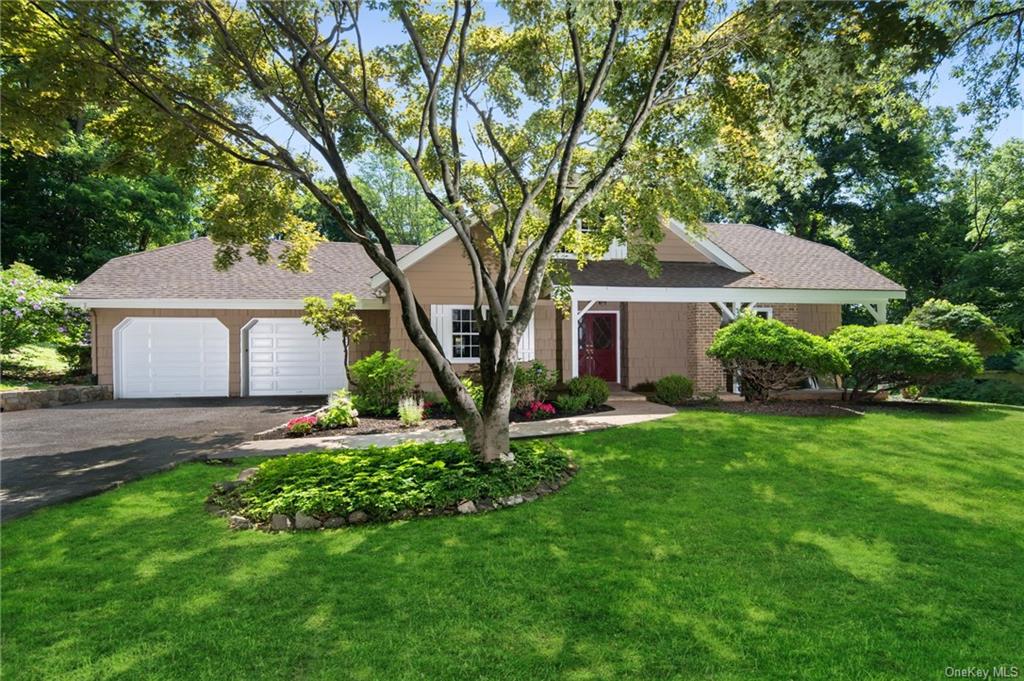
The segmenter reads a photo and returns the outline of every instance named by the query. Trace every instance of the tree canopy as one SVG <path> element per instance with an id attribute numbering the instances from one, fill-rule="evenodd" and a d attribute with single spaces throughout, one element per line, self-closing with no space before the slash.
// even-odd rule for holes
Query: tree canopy
<path id="1" fill-rule="evenodd" d="M 268 236 L 282 236 L 289 242 L 282 264 L 301 270 L 322 235 L 324 221 L 303 213 L 299 189 L 312 196 L 345 238 L 360 244 L 392 284 L 406 330 L 445 393 L 474 450 L 490 459 L 507 450 L 508 405 L 518 340 L 557 265 L 550 257 L 558 250 L 573 250 L 581 263 L 614 238 L 630 243 L 630 259 L 656 271 L 653 253 L 666 213 L 695 229 L 718 197 L 703 176 L 707 162 L 722 168 L 725 182 L 770 199 L 781 191 L 797 195 L 819 171 L 814 144 L 829 130 L 876 125 L 885 132 L 922 112 L 906 81 L 957 50 L 981 89 L 1013 70 L 1005 62 L 984 68 L 974 55 L 996 40 L 1006 39 L 1003 4 L 845 3 L 556 2 L 502 3 L 489 19 L 482 2 L 459 0 L 445 3 L 273 2 L 116 3 L 39 0 L 20 7 L 5 34 L 19 52 L 4 93 L 20 112 L 37 110 L 41 121 L 61 108 L 57 101 L 104 100 L 117 135 L 132 135 L 168 162 L 194 158 L 218 183 L 208 207 L 207 229 L 219 246 L 218 264 L 229 267 L 244 251 L 266 260 Z M 373 203 L 373 184 L 358 181 L 354 169 L 366 151 L 406 170 L 442 225 L 454 231 L 472 269 L 476 317 L 481 330 L 482 409 L 478 409 L 451 367 L 394 253 L 386 206 Z M 28 132 L 11 148 L 35 150 L 49 142 L 40 122 L 18 118 Z M 367 14 L 393 29 L 394 40 L 370 46 L 363 40 Z M 61 66 L 37 79 L 31 62 Z M 581 221 L 598 228 L 583 235 L 573 228 Z"/>

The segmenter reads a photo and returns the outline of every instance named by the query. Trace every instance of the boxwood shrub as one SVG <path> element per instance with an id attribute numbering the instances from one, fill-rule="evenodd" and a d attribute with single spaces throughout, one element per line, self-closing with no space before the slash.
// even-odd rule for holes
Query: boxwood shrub
<path id="1" fill-rule="evenodd" d="M 543 481 L 553 481 L 566 470 L 570 462 L 568 453 L 551 441 L 515 441 L 510 447 L 515 456 L 515 464 L 478 462 L 464 443 L 408 443 L 394 447 L 299 454 L 270 459 L 262 463 L 249 485 L 242 489 L 240 513 L 256 520 L 265 520 L 275 513 L 294 515 L 298 511 L 319 518 L 344 515 L 360 509 L 373 518 L 383 519 L 400 510 L 446 509 L 462 500 L 503 497 L 529 490 Z"/>
<path id="2" fill-rule="evenodd" d="M 894 390 L 916 385 L 923 390 L 935 384 L 974 376 L 982 370 L 982 359 L 974 345 L 957 339 L 946 331 L 922 329 L 911 325 L 894 325 L 862 326 L 852 325 L 840 327 L 830 336 L 830 340 L 844 356 L 850 367 L 844 376 L 844 386 L 852 389 L 852 399 L 862 399 L 880 385 Z"/>
<path id="3" fill-rule="evenodd" d="M 570 395 L 583 395 L 587 397 L 587 406 L 593 408 L 603 405 L 610 398 L 610 389 L 605 381 L 597 376 L 587 375 L 572 378 L 566 386 Z"/>
<path id="4" fill-rule="evenodd" d="M 842 355 L 824 338 L 789 326 L 777 320 L 761 318 L 751 314 L 745 314 L 737 320 L 717 332 L 707 354 L 720 360 L 728 371 L 738 372 L 742 393 L 748 400 L 765 401 L 812 375 L 833 375 L 845 373 L 849 367 Z"/>
<path id="5" fill-rule="evenodd" d="M 669 405 L 676 406 L 682 404 L 691 398 L 693 394 L 693 384 L 691 380 L 680 375 L 674 374 L 670 374 L 658 380 L 655 384 L 655 398 L 660 402 Z"/>

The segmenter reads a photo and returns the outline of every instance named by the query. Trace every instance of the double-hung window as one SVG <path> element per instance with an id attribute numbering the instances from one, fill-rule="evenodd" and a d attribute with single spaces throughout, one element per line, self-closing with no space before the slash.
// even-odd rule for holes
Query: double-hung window
<path id="1" fill-rule="evenodd" d="M 478 363 L 480 359 L 480 333 L 473 307 L 468 305 L 431 305 L 430 310 L 432 328 L 442 344 L 446 358 L 454 364 Z M 519 340 L 517 361 L 532 361 L 534 357 L 534 324 L 532 318 Z M 487 314 L 486 307 L 483 314 Z"/>
<path id="2" fill-rule="evenodd" d="M 478 324 L 472 307 L 461 307 L 451 306 L 451 341 L 452 349 L 451 360 L 480 360 L 480 338 Z"/>

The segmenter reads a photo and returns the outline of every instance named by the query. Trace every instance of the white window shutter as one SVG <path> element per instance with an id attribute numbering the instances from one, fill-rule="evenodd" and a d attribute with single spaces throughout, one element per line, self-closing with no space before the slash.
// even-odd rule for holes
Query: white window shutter
<path id="1" fill-rule="evenodd" d="M 534 321 L 534 317 L 531 317 L 528 324 L 519 340 L 517 351 L 517 361 L 533 361 L 535 358 L 535 344 Z"/>
<path id="2" fill-rule="evenodd" d="M 450 360 L 452 357 L 452 319 L 451 306 L 445 305 L 430 305 L 430 311 L 431 325 L 435 334 L 441 342 L 445 357 Z"/>

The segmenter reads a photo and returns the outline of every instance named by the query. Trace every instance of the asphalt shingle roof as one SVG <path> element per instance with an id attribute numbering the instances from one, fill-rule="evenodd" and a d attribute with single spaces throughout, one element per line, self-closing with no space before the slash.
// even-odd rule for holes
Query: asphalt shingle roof
<path id="1" fill-rule="evenodd" d="M 215 243 L 204 237 L 113 259 L 73 288 L 67 297 L 73 299 L 208 299 L 296 300 L 309 296 L 328 297 L 335 292 L 351 293 L 360 298 L 373 298 L 369 278 L 379 270 L 359 245 L 354 243 L 326 242 L 319 245 L 310 256 L 310 272 L 294 273 L 278 267 L 276 257 L 285 248 L 281 242 L 271 243 L 271 260 L 263 265 L 247 255 L 225 272 L 214 268 Z M 395 252 L 400 256 L 416 247 L 408 245 L 395 245 Z"/>
<path id="2" fill-rule="evenodd" d="M 601 261 L 589 263 L 581 270 L 569 266 L 570 278 L 575 285 L 649 287 L 714 288 L 767 288 L 902 291 L 902 287 L 884 276 L 834 248 L 753 225 L 716 223 L 707 225 L 707 238 L 750 269 L 750 273 L 739 273 L 716 264 L 689 262 L 662 262 L 660 276 L 652 279 L 640 266 L 618 261 Z"/>

